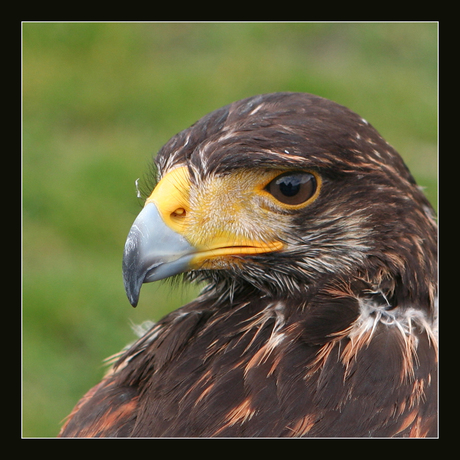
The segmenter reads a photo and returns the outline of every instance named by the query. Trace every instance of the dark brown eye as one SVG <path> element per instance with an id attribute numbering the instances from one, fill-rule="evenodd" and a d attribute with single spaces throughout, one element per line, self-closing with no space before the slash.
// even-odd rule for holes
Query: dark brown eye
<path id="1" fill-rule="evenodd" d="M 317 188 L 316 180 L 314 175 L 306 172 L 289 172 L 281 175 L 272 180 L 265 189 L 274 196 L 279 202 L 289 205 L 298 205 L 303 203 L 313 196 Z"/>

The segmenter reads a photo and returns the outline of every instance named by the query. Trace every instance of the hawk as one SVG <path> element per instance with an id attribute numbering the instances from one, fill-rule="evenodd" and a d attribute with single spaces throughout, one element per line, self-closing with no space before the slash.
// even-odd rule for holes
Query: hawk
<path id="1" fill-rule="evenodd" d="M 437 437 L 437 230 L 434 212 L 399 155 L 366 120 L 341 105 L 311 94 L 285 92 L 254 96 L 217 109 L 169 140 L 160 150 L 155 160 L 158 181 L 128 234 L 123 257 L 123 278 L 129 302 L 136 307 L 142 284 L 179 275 L 187 281 L 205 283 L 197 299 L 166 315 L 119 355 L 109 373 L 78 402 L 59 434 L 63 437 Z"/>

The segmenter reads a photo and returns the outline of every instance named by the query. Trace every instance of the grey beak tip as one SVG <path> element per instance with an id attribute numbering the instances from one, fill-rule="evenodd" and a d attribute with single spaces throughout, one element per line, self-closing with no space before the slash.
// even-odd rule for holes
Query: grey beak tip
<path id="1" fill-rule="evenodd" d="M 141 287 L 143 282 L 145 273 L 143 273 L 139 266 L 138 260 L 139 256 L 138 252 L 139 248 L 138 247 L 140 235 L 137 228 L 133 226 L 130 231 L 126 242 L 123 257 L 122 269 L 124 285 L 126 294 L 130 303 L 134 307 L 136 307 L 138 303 Z"/>
<path id="2" fill-rule="evenodd" d="M 136 297 L 129 297 L 130 304 L 131 304 L 133 308 L 137 308 L 135 307 L 137 306 L 139 297 L 138 296 Z"/>
<path id="3" fill-rule="evenodd" d="M 132 270 L 126 268 L 125 258 L 123 261 L 123 276 L 125 291 L 129 301 L 132 306 L 136 307 L 138 303 L 142 282 L 135 276 L 133 276 Z"/>

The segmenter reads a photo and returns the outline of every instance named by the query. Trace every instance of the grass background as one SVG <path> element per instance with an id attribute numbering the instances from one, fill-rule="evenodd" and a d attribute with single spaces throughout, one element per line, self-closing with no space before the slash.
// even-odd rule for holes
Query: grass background
<path id="1" fill-rule="evenodd" d="M 125 296 L 121 274 L 121 260 L 126 235 L 142 204 L 136 197 L 134 181 L 145 174 L 152 155 L 172 136 L 207 113 L 232 101 L 260 93 L 279 91 L 304 91 L 324 96 L 351 108 L 369 121 L 399 151 L 435 206 L 437 198 L 437 23 L 23 23 L 23 368 L 23 400 L 22 437 L 53 437 L 59 432 L 60 423 L 84 392 L 99 381 L 104 371 L 102 361 L 135 338 L 129 324 L 158 318 L 195 296 L 195 290 L 175 291 L 160 282 L 144 286 L 138 308 L 132 310 Z"/>

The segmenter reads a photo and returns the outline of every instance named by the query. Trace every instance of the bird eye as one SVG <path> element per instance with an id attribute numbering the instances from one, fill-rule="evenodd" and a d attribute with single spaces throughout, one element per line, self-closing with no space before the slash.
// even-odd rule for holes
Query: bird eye
<path id="1" fill-rule="evenodd" d="M 305 202 L 314 195 L 317 188 L 317 183 L 314 175 L 306 172 L 289 172 L 281 175 L 272 180 L 265 188 L 272 196 L 282 203 L 289 205 L 299 205 Z"/>

